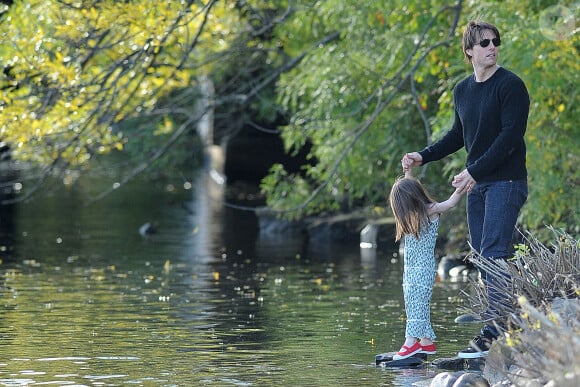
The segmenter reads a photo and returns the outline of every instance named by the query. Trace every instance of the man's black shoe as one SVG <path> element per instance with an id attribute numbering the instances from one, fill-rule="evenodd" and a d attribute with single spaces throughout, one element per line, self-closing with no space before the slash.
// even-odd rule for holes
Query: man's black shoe
<path id="1" fill-rule="evenodd" d="M 459 358 L 469 359 L 473 359 L 478 358 L 487 357 L 493 340 L 489 338 L 482 336 L 476 336 L 470 343 L 469 347 L 459 352 L 458 355 Z"/>

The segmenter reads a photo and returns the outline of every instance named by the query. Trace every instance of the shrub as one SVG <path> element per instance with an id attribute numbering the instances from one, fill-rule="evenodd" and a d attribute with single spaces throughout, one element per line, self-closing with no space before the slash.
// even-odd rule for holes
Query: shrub
<path id="1" fill-rule="evenodd" d="M 571 385 L 580 377 L 580 314 L 580 243 L 565 232 L 549 228 L 555 237 L 551 245 L 544 245 L 531 235 L 524 237 L 524 242 L 517 247 L 514 257 L 507 260 L 487 260 L 476 254 L 472 254 L 469 258 L 479 269 L 486 271 L 499 278 L 496 287 L 506 298 L 500 302 L 495 302 L 487 297 L 487 292 L 482 282 L 473 278 L 469 281 L 471 292 L 467 296 L 470 312 L 484 317 L 484 312 L 492 310 L 491 321 L 504 321 L 508 324 L 497 325 L 503 339 L 496 342 L 511 355 L 511 363 L 542 384 L 549 383 L 562 386 Z M 504 375 L 509 379 L 518 378 L 515 374 Z"/>

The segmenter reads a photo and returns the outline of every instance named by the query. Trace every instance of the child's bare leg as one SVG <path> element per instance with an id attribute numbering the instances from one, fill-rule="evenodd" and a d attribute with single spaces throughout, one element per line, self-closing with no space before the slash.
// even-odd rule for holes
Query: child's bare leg
<path id="1" fill-rule="evenodd" d="M 424 337 L 420 339 L 421 345 L 425 346 L 430 345 L 433 343 L 432 339 L 428 337 Z"/>
<path id="2" fill-rule="evenodd" d="M 416 343 L 417 342 L 417 338 L 415 337 L 407 336 L 403 345 L 409 347 L 410 347 Z"/>

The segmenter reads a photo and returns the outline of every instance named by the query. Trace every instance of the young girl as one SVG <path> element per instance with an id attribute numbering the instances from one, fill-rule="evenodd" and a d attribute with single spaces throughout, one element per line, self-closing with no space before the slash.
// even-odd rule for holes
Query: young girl
<path id="1" fill-rule="evenodd" d="M 439 215 L 451 209 L 459 202 L 461 196 L 459 188 L 444 202 L 438 203 L 429 196 L 419 181 L 412 176 L 410 168 L 406 168 L 405 176 L 397 180 L 392 188 L 389 199 L 396 223 L 396 242 L 404 236 L 404 263 L 403 288 L 406 316 L 406 339 L 400 350 L 393 356 L 393 360 L 405 359 L 418 353 L 431 354 L 436 354 L 435 335 L 430 322 L 430 302 L 435 279 L 436 267 L 434 252 L 439 222 Z"/>

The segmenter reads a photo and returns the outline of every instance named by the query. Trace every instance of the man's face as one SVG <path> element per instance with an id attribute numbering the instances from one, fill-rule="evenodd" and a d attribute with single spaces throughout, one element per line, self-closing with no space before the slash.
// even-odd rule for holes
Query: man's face
<path id="1" fill-rule="evenodd" d="M 477 67 L 489 67 L 496 66 L 499 49 L 494 43 L 490 41 L 486 47 L 482 47 L 478 42 L 472 49 L 465 50 L 471 57 L 472 64 Z M 480 41 L 487 39 L 491 40 L 497 37 L 495 35 L 491 30 L 486 29 L 481 31 Z"/>

